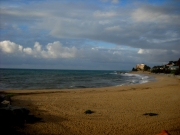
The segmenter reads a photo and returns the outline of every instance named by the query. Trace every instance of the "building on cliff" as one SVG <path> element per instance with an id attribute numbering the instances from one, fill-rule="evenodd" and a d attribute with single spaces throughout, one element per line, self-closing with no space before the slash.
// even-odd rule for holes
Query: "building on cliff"
<path id="1" fill-rule="evenodd" d="M 137 64 L 136 67 L 137 70 L 144 70 L 145 64 Z"/>

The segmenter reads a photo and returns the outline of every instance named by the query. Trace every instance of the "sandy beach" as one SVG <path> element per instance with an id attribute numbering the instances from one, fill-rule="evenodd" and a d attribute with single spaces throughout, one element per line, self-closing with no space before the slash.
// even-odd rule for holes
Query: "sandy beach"
<path id="1" fill-rule="evenodd" d="M 155 135 L 159 133 L 163 130 L 167 130 L 172 135 L 180 135 L 180 79 L 175 77 L 170 77 L 163 75 L 150 74 L 156 78 L 156 81 L 143 84 L 139 84 L 126 86 L 121 86 L 101 88 L 74 89 L 60 90 L 9 90 L 4 92 L 13 93 L 12 101 L 12 105 L 27 107 L 31 111 L 29 112 L 37 117 L 43 118 L 42 120 L 33 124 L 25 124 L 25 128 L 19 129 L 20 133 L 31 135 Z M 154 113 L 159 114 L 155 116 L 142 115 L 146 113 Z M 91 110 L 95 113 L 89 114 L 85 114 L 85 110 Z"/>

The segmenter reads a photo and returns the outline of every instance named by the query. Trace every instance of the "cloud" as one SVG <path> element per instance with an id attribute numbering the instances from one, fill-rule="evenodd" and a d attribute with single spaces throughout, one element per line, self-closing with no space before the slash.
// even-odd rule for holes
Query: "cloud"
<path id="1" fill-rule="evenodd" d="M 7 36 L 13 38 L 18 32 L 19 38 L 26 39 L 32 39 L 31 36 L 38 42 L 40 37 L 45 40 L 50 37 L 54 37 L 58 40 L 64 38 L 71 40 L 72 39 L 87 39 L 100 41 L 112 43 L 119 45 L 124 45 L 129 46 L 135 48 L 162 48 L 170 46 L 174 48 L 173 49 L 177 48 L 177 44 L 179 41 L 180 32 L 176 29 L 180 26 L 180 19 L 179 8 L 176 6 L 172 6 L 172 4 L 157 5 L 145 4 L 136 4 L 136 6 L 133 6 L 133 2 L 127 6 L 121 7 L 105 6 L 107 7 L 98 6 L 92 2 L 93 3 L 88 3 L 84 2 L 80 3 L 62 2 L 53 1 L 50 5 L 47 1 L 45 2 L 37 3 L 37 5 L 31 4 L 25 6 L 20 8 L 7 8 L 9 7 L 2 8 L 0 15 L 1 15 L 3 25 L 6 30 L 3 37 Z M 13 28 L 14 31 L 6 31 L 12 28 L 10 22 L 14 22 L 14 26 L 16 23 L 16 29 Z M 27 34 L 23 32 L 24 28 L 20 25 L 25 24 L 28 29 Z M 21 33 L 17 30 L 18 28 L 21 29 Z M 47 33 L 44 37 L 39 35 L 44 35 L 42 34 Z M 38 35 L 36 37 L 33 35 Z"/>
<path id="2" fill-rule="evenodd" d="M 15 53 L 23 51 L 22 50 L 22 46 L 9 41 L 4 41 L 0 42 L 0 48 L 3 52 L 8 53 Z"/>
<path id="3" fill-rule="evenodd" d="M 105 12 L 99 11 L 95 11 L 94 14 L 95 17 L 103 17 L 107 18 L 117 16 L 116 12 L 111 11 Z"/>
<path id="4" fill-rule="evenodd" d="M 167 50 L 153 49 L 139 49 L 138 54 L 141 54 L 148 55 L 146 54 L 150 55 L 148 54 L 153 55 L 158 55 L 156 54 L 161 55 L 168 52 L 167 51 Z"/>
<path id="5" fill-rule="evenodd" d="M 173 9 L 169 9 L 169 7 L 150 6 L 143 6 L 141 7 L 134 10 L 136 11 L 132 12 L 132 17 L 135 21 L 140 22 L 146 22 L 150 23 L 148 22 L 161 23 L 169 23 L 178 25 L 180 18 L 179 14 L 176 13 L 174 9 L 174 12 Z"/>
<path id="6" fill-rule="evenodd" d="M 0 48 L 3 53 L 9 53 L 13 54 L 18 52 L 20 56 L 21 55 L 31 55 L 32 57 L 47 58 L 71 58 L 75 57 L 77 49 L 74 47 L 65 47 L 58 41 L 52 42 L 54 43 L 49 43 L 47 44 L 45 49 L 42 49 L 42 46 L 37 42 L 36 41 L 33 48 L 28 47 L 24 48 L 22 46 L 10 41 L 3 41 L 1 42 L 0 43 Z"/>
<path id="7" fill-rule="evenodd" d="M 72 48 L 64 47 L 59 41 L 55 41 L 57 42 L 49 43 L 46 47 L 47 51 L 42 51 L 42 56 L 45 58 L 74 58 L 76 54 L 77 50 L 75 47 L 70 47 Z"/>
<path id="8" fill-rule="evenodd" d="M 57 41 L 50 43 L 48 43 L 44 48 L 39 42 L 35 42 L 34 46 L 32 47 L 24 47 L 13 42 L 9 41 L 2 41 L 1 43 L 0 41 L 1 59 L 2 57 L 1 63 L 4 63 L 10 61 L 10 63 L 25 63 L 34 65 L 47 63 L 47 64 L 53 62 L 53 64 L 63 62 L 65 68 L 68 64 L 70 69 L 70 65 L 79 67 L 83 66 L 85 69 L 85 67 L 89 69 L 88 66 L 96 69 L 97 65 L 98 65 L 103 69 L 107 69 L 100 66 L 101 65 L 108 64 L 109 62 L 111 69 L 113 64 L 117 66 L 118 62 L 120 65 L 125 64 L 123 67 L 129 63 L 130 63 L 131 67 L 135 65 L 136 63 L 140 63 L 144 62 L 148 65 L 154 62 L 166 62 L 170 60 L 175 60 L 180 56 L 180 52 L 177 50 L 172 50 L 174 49 L 169 50 L 165 49 L 161 50 L 162 49 L 133 49 L 121 46 L 115 46 L 110 48 L 106 47 L 105 47 L 86 45 L 84 47 L 78 48 L 73 46 L 71 47 L 67 47 L 61 43 L 62 42 Z M 6 46 L 6 49 L 3 48 L 5 44 L 11 44 L 10 46 Z M 14 58 L 13 62 L 9 59 Z M 10 49 L 15 51 L 8 51 L 6 50 L 11 50 Z M 13 45 L 14 49 L 11 49 Z"/>
<path id="9" fill-rule="evenodd" d="M 103 2 L 110 2 L 115 4 L 119 3 L 119 0 L 100 0 Z"/>
<path id="10" fill-rule="evenodd" d="M 24 48 L 23 51 L 25 53 L 31 55 L 33 54 L 33 50 L 30 48 Z"/>
<path id="11" fill-rule="evenodd" d="M 171 49 L 142 49 L 140 48 L 137 53 L 141 56 L 139 57 L 143 57 L 144 61 L 159 62 L 161 62 L 161 63 L 158 64 L 162 64 L 162 62 L 163 62 L 167 62 L 171 60 L 178 60 L 180 55 L 180 51 L 175 50 Z"/>
<path id="12" fill-rule="evenodd" d="M 133 55 L 137 52 L 130 53 L 127 49 L 117 46 L 112 48 L 101 47 L 95 46 L 85 46 L 78 49 L 78 48 L 73 46 L 71 47 L 67 47 L 58 41 L 56 41 L 52 43 L 48 43 L 45 47 L 42 47 L 39 42 L 35 42 L 34 46 L 32 48 L 28 47 L 23 47 L 22 45 L 18 45 L 21 47 L 21 52 L 19 49 L 18 56 L 23 56 L 23 58 L 30 57 L 37 59 L 56 59 L 54 60 L 63 59 L 75 59 L 92 61 L 109 63 L 116 62 L 124 61 L 125 57 L 127 58 L 125 59 L 131 59 L 132 55 Z M 0 48 L 2 52 L 3 56 L 6 56 L 6 50 L 8 50 L 12 48 L 11 46 L 7 46 L 5 51 L 2 47 L 6 43 L 13 44 L 17 49 L 18 47 L 19 46 L 15 43 L 10 41 L 2 41 L 1 44 Z M 8 56 L 15 57 L 12 55 L 15 55 L 17 51 L 10 51 L 8 55 Z M 125 56 L 125 54 L 129 54 L 129 56 Z"/>
<path id="13" fill-rule="evenodd" d="M 112 26 L 105 28 L 105 30 L 110 31 L 121 31 L 122 29 L 119 25 L 117 26 Z"/>
<path id="14" fill-rule="evenodd" d="M 144 49 L 139 49 L 138 54 L 145 54 L 149 53 L 149 51 Z"/>

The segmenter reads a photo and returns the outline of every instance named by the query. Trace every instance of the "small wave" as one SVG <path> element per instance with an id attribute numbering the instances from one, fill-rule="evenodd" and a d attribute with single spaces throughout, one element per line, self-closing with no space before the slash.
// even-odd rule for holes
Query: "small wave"
<path id="1" fill-rule="evenodd" d="M 144 80 L 142 81 L 138 82 L 141 84 L 149 82 L 148 80 Z"/>
<path id="2" fill-rule="evenodd" d="M 131 84 L 134 84 L 139 83 L 139 80 L 133 80 L 132 79 Z"/>
<path id="3" fill-rule="evenodd" d="M 144 76 L 143 75 L 142 80 L 145 79 L 149 79 L 149 76 Z"/>
<path id="4" fill-rule="evenodd" d="M 141 77 L 143 75 L 135 74 L 125 73 L 120 75 L 122 75 L 122 76 L 135 77 Z"/>
<path id="5" fill-rule="evenodd" d="M 142 74 L 136 74 L 124 73 L 126 74 L 121 74 L 121 76 L 128 77 L 128 79 L 126 83 L 128 84 L 126 85 L 131 84 L 141 84 L 146 83 L 152 80 L 153 79 L 149 76 Z"/>

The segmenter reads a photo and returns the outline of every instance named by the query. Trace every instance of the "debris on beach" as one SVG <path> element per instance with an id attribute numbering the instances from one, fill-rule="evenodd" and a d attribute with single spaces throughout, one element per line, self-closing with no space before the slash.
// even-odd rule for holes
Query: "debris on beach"
<path id="1" fill-rule="evenodd" d="M 95 112 L 94 111 L 88 110 L 87 110 L 83 113 L 87 114 L 91 114 Z"/>
<path id="2" fill-rule="evenodd" d="M 159 115 L 155 113 L 146 113 L 142 115 L 154 116 Z"/>

